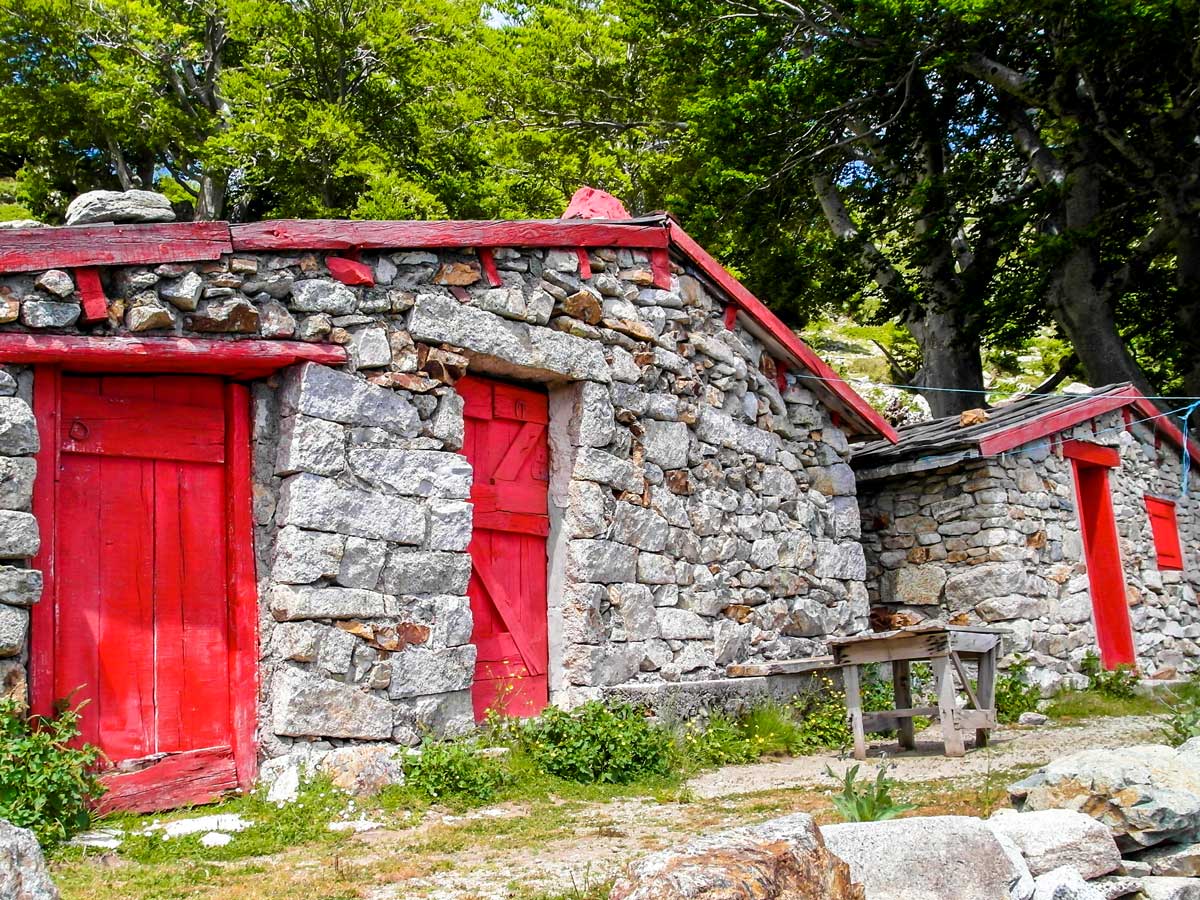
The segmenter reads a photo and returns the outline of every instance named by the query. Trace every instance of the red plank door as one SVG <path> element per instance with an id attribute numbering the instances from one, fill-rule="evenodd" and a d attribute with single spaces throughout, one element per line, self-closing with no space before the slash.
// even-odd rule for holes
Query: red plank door
<path id="1" fill-rule="evenodd" d="M 235 420 L 245 404 L 244 389 L 211 377 L 62 375 L 50 371 L 36 378 L 41 413 L 52 412 L 42 429 L 54 432 L 40 459 L 39 472 L 54 471 L 56 478 L 39 485 L 44 539 L 43 560 L 51 588 L 34 623 L 34 703 L 44 711 L 62 697 L 84 702 L 80 738 L 101 747 L 112 764 L 103 808 L 160 809 L 208 800 L 246 780 L 247 697 L 240 687 L 253 660 L 253 640 L 237 602 L 236 574 L 228 536 L 244 524 L 229 498 L 244 495 L 245 486 L 231 484 L 230 431 L 248 437 Z"/>
<path id="2" fill-rule="evenodd" d="M 468 589 L 474 621 L 473 640 L 478 652 L 472 696 L 476 718 L 482 720 L 490 708 L 509 715 L 528 716 L 538 713 L 548 702 L 547 662 L 546 537 L 550 528 L 547 512 L 548 470 L 548 403 L 544 392 L 470 376 L 457 384 L 464 401 L 466 419 L 464 452 L 473 467 L 474 527 L 469 550 L 473 567 Z"/>
<path id="3" fill-rule="evenodd" d="M 1119 551 L 1118 538 L 1109 485 L 1109 468 L 1116 463 L 1116 453 L 1111 459 L 1082 458 L 1083 454 L 1073 454 L 1076 496 L 1093 607 L 1093 617 L 1102 665 L 1110 669 L 1122 664 L 1135 665 L 1135 656 L 1127 603 L 1125 580 Z"/>

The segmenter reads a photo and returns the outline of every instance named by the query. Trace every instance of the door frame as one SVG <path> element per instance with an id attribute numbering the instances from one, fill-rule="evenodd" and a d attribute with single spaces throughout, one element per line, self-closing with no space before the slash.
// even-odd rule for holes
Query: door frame
<path id="1" fill-rule="evenodd" d="M 225 382 L 226 584 L 229 606 L 231 740 L 238 785 L 246 790 L 252 785 L 256 772 L 257 753 L 254 738 L 257 717 L 258 673 L 258 610 L 252 510 L 252 427 L 250 390 L 245 384 Z M 31 708 L 35 714 L 47 715 L 53 713 L 53 678 L 58 601 L 55 556 L 55 519 L 57 515 L 61 437 L 62 366 L 49 364 L 33 366 L 33 410 L 40 438 L 32 505 L 41 538 L 41 547 L 31 564 L 43 574 L 43 595 L 32 611 L 29 669 Z M 129 375 L 129 370 L 98 373 L 89 368 L 88 374 Z M 154 377 L 151 373 L 138 372 L 144 377 Z"/>
<path id="2" fill-rule="evenodd" d="M 1115 449 L 1083 441 L 1069 440 L 1063 443 L 1063 456 L 1071 460 L 1074 479 L 1076 510 L 1085 557 L 1092 605 L 1094 627 L 1102 664 L 1107 670 L 1123 664 L 1136 665 L 1136 653 L 1126 597 L 1126 584 L 1112 502 L 1109 471 L 1120 467 L 1120 455 Z"/>

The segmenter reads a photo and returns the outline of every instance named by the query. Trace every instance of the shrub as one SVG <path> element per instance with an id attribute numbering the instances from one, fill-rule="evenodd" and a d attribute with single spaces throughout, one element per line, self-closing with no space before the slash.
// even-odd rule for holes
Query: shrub
<path id="1" fill-rule="evenodd" d="M 647 776 L 666 776 L 670 770 L 672 739 L 665 729 L 651 725 L 640 711 L 627 704 L 607 705 L 598 701 L 591 701 L 569 711 L 551 707 L 523 726 L 521 734 L 522 746 L 539 767 L 548 774 L 582 783 L 626 784 Z"/>
<path id="2" fill-rule="evenodd" d="M 1004 671 L 997 674 L 995 686 L 995 705 L 998 721 L 1002 723 L 1012 723 L 1017 721 L 1022 713 L 1036 711 L 1040 696 L 1040 689 L 1035 685 L 1028 682 L 1028 665 L 1023 659 L 1018 658 Z"/>
<path id="3" fill-rule="evenodd" d="M 916 807 L 912 804 L 895 802 L 891 794 L 895 782 L 886 774 L 891 767 L 888 763 L 880 766 L 875 780 L 864 779 L 860 786 L 857 777 L 860 767 L 857 763 L 839 777 L 827 764 L 825 771 L 828 776 L 841 784 L 841 792 L 833 797 L 833 804 L 843 819 L 848 822 L 879 821 L 893 818 Z"/>
<path id="4" fill-rule="evenodd" d="M 470 742 L 427 739 L 422 745 L 420 752 L 403 756 L 403 766 L 406 785 L 431 800 L 455 800 L 478 804 L 490 802 L 501 788 L 507 785 L 511 779 L 503 764 L 497 759 L 480 754 L 475 744 Z"/>
<path id="5" fill-rule="evenodd" d="M 844 694 L 834 688 L 832 680 L 823 676 L 821 687 L 797 696 L 793 701 L 798 721 L 798 727 L 796 751 L 805 753 L 830 748 L 845 747 L 851 739 Z"/>
<path id="6" fill-rule="evenodd" d="M 33 831 L 42 845 L 51 846 L 88 827 L 91 820 L 88 803 L 103 794 L 103 789 L 91 770 L 102 754 L 93 745 L 69 746 L 79 734 L 80 707 L 63 709 L 54 717 L 28 716 L 23 704 L 11 699 L 0 701 L 0 818 Z"/>
<path id="7" fill-rule="evenodd" d="M 1193 738 L 1200 737 L 1200 675 L 1193 675 L 1188 683 L 1170 690 L 1166 701 L 1167 712 L 1163 722 L 1166 741 L 1173 746 L 1178 746 Z"/>
<path id="8" fill-rule="evenodd" d="M 1089 680 L 1088 690 L 1112 699 L 1129 699 L 1135 697 L 1138 678 L 1136 669 L 1126 664 L 1121 664 L 1110 670 L 1104 669 L 1098 656 L 1090 651 L 1081 659 L 1080 670 Z"/>
<path id="9" fill-rule="evenodd" d="M 787 707 L 773 701 L 765 701 L 749 709 L 740 720 L 739 727 L 756 758 L 765 755 L 790 755 L 797 752 L 802 746 L 801 728 L 794 716 L 794 707 Z"/>
<path id="10" fill-rule="evenodd" d="M 713 713 L 705 724 L 695 720 L 684 725 L 680 734 L 679 747 L 684 769 L 752 762 L 759 757 L 736 720 L 719 713 Z"/>

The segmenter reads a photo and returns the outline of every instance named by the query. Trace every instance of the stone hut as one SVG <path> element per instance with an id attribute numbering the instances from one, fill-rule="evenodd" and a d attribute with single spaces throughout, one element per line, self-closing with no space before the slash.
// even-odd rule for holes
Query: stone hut
<path id="1" fill-rule="evenodd" d="M 726 679 L 727 666 L 819 656 L 825 637 L 867 628 L 868 602 L 849 440 L 895 437 L 889 425 L 666 215 L 632 220 L 614 198 L 583 188 L 562 220 L 520 222 L 281 222 L 93 225 L 0 233 L 0 646 L 5 686 L 44 713 L 63 697 L 86 702 L 82 732 L 114 761 L 108 805 L 145 809 L 194 801 L 251 781 L 260 767 L 283 758 L 380 750 L 467 728 L 490 707 L 521 715 L 618 691 L 653 701 L 667 692 L 704 693 L 733 681 L 743 690 L 764 679 Z"/>
<path id="2" fill-rule="evenodd" d="M 1184 674 L 1200 669 L 1200 554 L 1200 508 L 1195 477 L 1183 496 L 1183 434 L 1157 408 L 1126 383 L 1083 394 L 1026 398 L 986 412 L 939 420 L 903 428 L 899 443 L 878 442 L 862 446 L 855 454 L 870 592 L 876 628 L 910 624 L 936 617 L 962 624 L 993 624 L 1011 630 L 1010 651 L 1022 656 L 1047 695 L 1066 684 L 1083 685 L 1079 661 L 1091 650 L 1109 667 L 1134 663 L 1146 675 Z"/>

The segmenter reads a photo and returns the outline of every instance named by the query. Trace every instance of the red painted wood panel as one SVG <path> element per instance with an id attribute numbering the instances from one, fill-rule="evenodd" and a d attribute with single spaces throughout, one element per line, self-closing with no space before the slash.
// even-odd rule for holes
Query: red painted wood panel
<path id="1" fill-rule="evenodd" d="M 121 810 L 143 813 L 209 802 L 216 799 L 223 793 L 239 786 L 234 756 L 229 747 L 215 747 L 169 755 L 133 772 L 108 774 L 102 778 L 107 790 L 98 805 L 98 812 L 103 813 Z"/>
<path id="2" fill-rule="evenodd" d="M 152 264 L 166 262 L 213 260 L 232 251 L 228 224 L 223 222 L 133 225 L 103 225 L 29 229 L 0 230 L 0 272 L 34 271 L 52 268 L 70 268 L 92 266 Z"/>
<path id="3" fill-rule="evenodd" d="M 1102 664 L 1110 669 L 1122 664 L 1132 665 L 1136 662 L 1126 596 L 1126 588 L 1109 485 L 1108 467 L 1077 459 L 1073 461 L 1076 490 L 1077 508 L 1082 534 L 1093 607 L 1093 618 Z"/>
<path id="4" fill-rule="evenodd" d="M 1081 460 L 1088 463 L 1108 468 L 1117 468 L 1120 464 L 1120 454 L 1115 448 L 1102 446 L 1089 442 L 1070 439 L 1063 442 L 1062 447 L 1062 453 L 1065 458 Z"/>
<path id="5" fill-rule="evenodd" d="M 75 453 L 71 439 L 56 441 L 58 486 L 50 520 L 55 563 L 53 595 L 45 598 L 54 613 L 35 624 L 34 652 L 47 641 L 38 629 L 52 630 L 53 668 L 33 683 L 35 699 L 42 709 L 78 688 L 77 699 L 86 699 L 82 738 L 100 746 L 114 763 L 170 753 L 171 757 L 135 775 L 110 775 L 134 791 L 137 808 L 163 808 L 204 799 L 252 778 L 255 638 L 252 552 L 249 523 L 249 398 L 245 389 L 207 376 L 59 376 L 58 393 L 66 433 L 81 410 L 96 411 L 115 437 Z M 178 445 L 207 448 L 208 459 L 179 459 Z M 226 456 L 233 453 L 238 471 L 227 476 Z M 119 792 L 106 805 L 126 803 Z M 202 772 L 204 758 L 214 768 Z"/>
<path id="6" fill-rule="evenodd" d="M 1160 570 L 1182 570 L 1184 565 L 1183 555 L 1178 528 L 1175 503 L 1168 499 L 1146 495 L 1145 502 L 1150 521 L 1155 546 L 1157 563 Z"/>
<path id="7" fill-rule="evenodd" d="M 63 452 L 220 463 L 224 461 L 224 411 L 220 406 L 199 406 L 193 403 L 79 394 L 68 389 L 63 395 Z M 153 428 L 145 427 L 148 422 L 153 422 Z"/>
<path id="8" fill-rule="evenodd" d="M 475 505 L 474 531 L 469 548 L 474 567 L 468 588 L 474 619 L 473 641 L 478 651 L 473 697 L 477 719 L 493 706 L 513 715 L 534 715 L 548 703 L 548 649 L 546 611 L 546 535 L 549 529 L 547 498 L 548 483 L 547 398 L 542 392 L 471 376 L 456 385 L 465 401 L 466 428 L 464 452 L 474 467 L 473 501 Z"/>
<path id="9" fill-rule="evenodd" d="M 85 322 L 94 322 L 103 320 L 107 318 L 107 299 L 101 282 L 99 270 L 94 267 L 83 267 L 75 270 L 75 281 L 81 298 L 82 312 L 82 317 Z"/>

